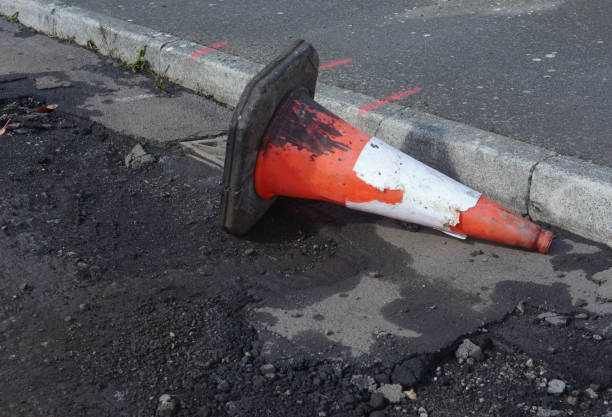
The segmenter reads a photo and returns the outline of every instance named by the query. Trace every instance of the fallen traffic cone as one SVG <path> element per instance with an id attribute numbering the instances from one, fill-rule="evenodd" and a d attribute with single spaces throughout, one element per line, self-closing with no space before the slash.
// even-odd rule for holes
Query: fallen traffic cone
<path id="1" fill-rule="evenodd" d="M 312 46 L 300 40 L 284 54 L 258 74 L 247 86 L 233 115 L 226 154 L 224 173 L 224 194 L 222 206 L 222 226 L 233 234 L 244 234 L 257 222 L 278 195 L 327 201 L 355 209 L 434 228 L 459 238 L 470 236 L 546 253 L 554 237 L 552 233 L 544 231 L 537 225 L 499 205 L 466 186 L 425 165 L 378 139 L 356 129 L 324 108 L 313 100 L 318 66 L 318 55 Z"/>

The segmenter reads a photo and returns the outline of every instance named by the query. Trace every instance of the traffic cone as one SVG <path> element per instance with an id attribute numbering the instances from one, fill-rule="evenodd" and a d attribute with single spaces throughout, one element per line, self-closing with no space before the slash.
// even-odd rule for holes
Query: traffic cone
<path id="1" fill-rule="evenodd" d="M 333 114 L 313 100 L 318 64 L 317 51 L 304 41 L 298 41 L 285 54 L 269 65 L 249 83 L 233 115 L 226 154 L 222 216 L 223 228 L 234 234 L 245 234 L 260 218 L 278 195 L 327 201 L 351 208 L 433 228 L 459 238 L 470 236 L 546 253 L 555 235 L 488 199 L 470 188 L 421 163 L 378 139 L 358 130 Z"/>

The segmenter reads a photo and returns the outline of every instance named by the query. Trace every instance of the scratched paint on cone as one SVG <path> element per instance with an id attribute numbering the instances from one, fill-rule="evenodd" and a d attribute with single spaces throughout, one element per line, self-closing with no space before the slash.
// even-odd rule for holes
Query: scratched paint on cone
<path id="1" fill-rule="evenodd" d="M 275 118 L 266 132 L 267 139 L 266 144 L 272 144 L 282 147 L 289 143 L 301 149 L 305 149 L 315 157 L 336 152 L 346 152 L 350 149 L 348 145 L 339 140 L 343 135 L 334 122 L 338 118 L 326 109 L 313 101 L 309 103 L 305 102 L 303 92 L 292 92 L 279 108 L 278 112 L 288 114 L 287 118 Z"/>
<path id="2" fill-rule="evenodd" d="M 264 135 L 254 175 L 255 188 L 258 195 L 264 199 L 279 195 L 322 200 L 344 205 L 349 198 L 355 202 L 381 201 L 390 204 L 397 204 L 403 200 L 403 191 L 396 189 L 379 189 L 368 184 L 356 175 L 353 168 L 362 149 L 371 137 L 346 123 L 311 99 L 303 89 L 290 94 L 280 106 Z"/>
<path id="3" fill-rule="evenodd" d="M 361 152 L 353 170 L 366 183 L 380 190 L 395 189 L 403 191 L 403 200 L 397 204 L 390 204 L 378 201 L 364 202 L 346 201 L 346 207 L 377 214 L 409 222 L 420 224 L 446 232 L 452 232 L 451 227 L 459 223 L 460 213 L 475 206 L 481 194 L 433 169 L 387 144 L 373 136 Z"/>

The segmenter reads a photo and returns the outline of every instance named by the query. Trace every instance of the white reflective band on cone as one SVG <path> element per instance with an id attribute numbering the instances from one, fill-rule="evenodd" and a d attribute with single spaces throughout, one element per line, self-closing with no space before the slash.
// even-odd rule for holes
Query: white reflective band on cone
<path id="1" fill-rule="evenodd" d="M 459 223 L 460 212 L 470 209 L 476 205 L 481 194 L 433 169 L 376 138 L 372 137 L 361 152 L 353 169 L 359 178 L 368 184 L 380 190 L 403 190 L 403 199 L 400 203 L 392 204 L 375 201 L 360 203 L 346 201 L 346 207 L 366 212 L 373 213 L 404 221 L 431 227 L 460 238 L 466 237 L 451 231 L 450 227 Z"/>

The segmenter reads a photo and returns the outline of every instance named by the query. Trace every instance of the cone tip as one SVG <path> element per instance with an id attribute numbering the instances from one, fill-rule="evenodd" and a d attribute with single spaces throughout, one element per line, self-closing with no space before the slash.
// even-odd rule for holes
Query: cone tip
<path id="1" fill-rule="evenodd" d="M 536 243 L 536 247 L 540 253 L 545 254 L 547 253 L 554 238 L 555 237 L 553 233 L 546 231 L 542 231 L 539 235 Z"/>

